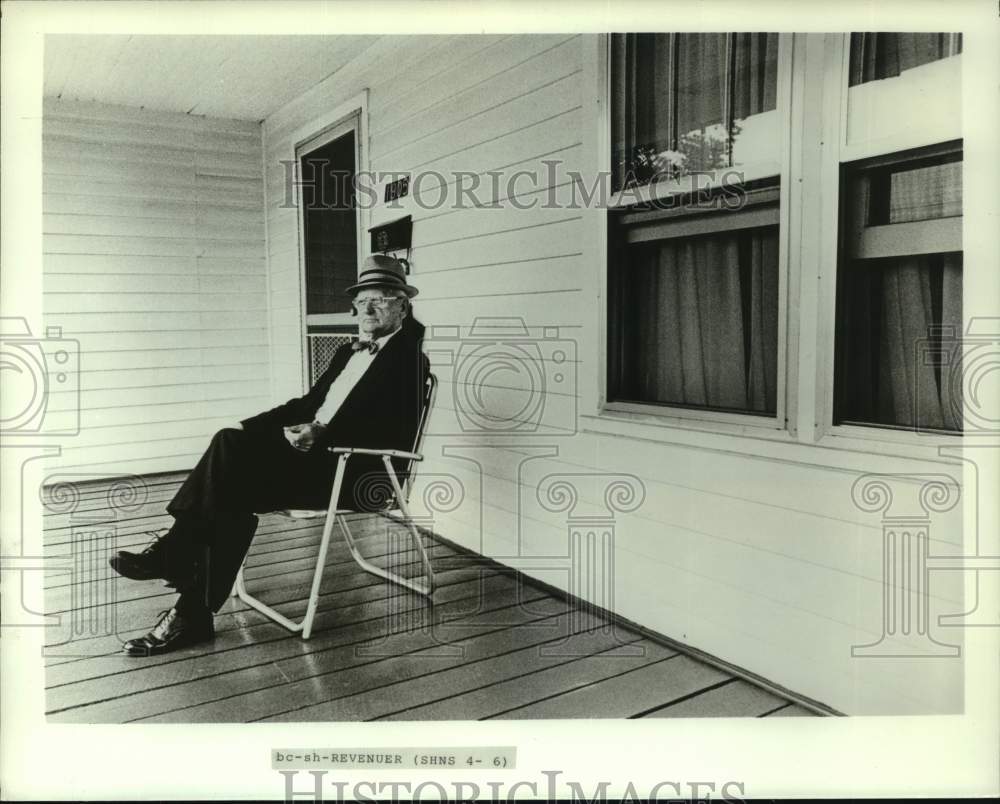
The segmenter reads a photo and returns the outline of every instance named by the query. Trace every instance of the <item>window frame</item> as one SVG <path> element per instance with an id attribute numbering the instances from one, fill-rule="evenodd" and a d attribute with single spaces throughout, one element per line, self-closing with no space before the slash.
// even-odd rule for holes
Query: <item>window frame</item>
<path id="1" fill-rule="evenodd" d="M 884 79 L 849 87 L 850 31 L 841 35 L 826 37 L 823 58 L 823 99 L 821 121 L 820 171 L 824 197 L 831 200 L 817 219 L 805 223 L 816 232 L 819 252 L 819 272 L 816 351 L 814 444 L 820 446 L 869 452 L 886 448 L 923 459 L 942 460 L 942 448 L 960 448 L 962 434 L 921 431 L 878 424 L 835 423 L 837 385 L 835 377 L 837 305 L 841 258 L 841 176 L 845 165 L 881 157 L 892 159 L 898 153 L 937 146 L 962 139 L 961 121 L 942 120 L 936 111 L 927 116 L 935 122 L 920 130 L 901 130 L 908 124 L 902 120 L 897 131 L 874 127 L 875 136 L 861 140 L 851 137 L 848 116 L 851 110 L 851 94 L 859 89 L 888 83 L 899 78 Z M 960 75 L 961 53 L 937 63 L 952 63 L 941 72 Z M 957 92 L 940 99 L 942 108 L 948 108 Z M 965 165 L 963 158 L 963 185 Z"/>
<path id="2" fill-rule="evenodd" d="M 726 411 L 655 403 L 612 401 L 608 400 L 609 294 L 609 216 L 615 211 L 643 201 L 691 193 L 689 182 L 668 181 L 629 189 L 629 203 L 617 203 L 610 197 L 606 208 L 598 210 L 601 217 L 598 238 L 599 271 L 598 340 L 596 419 L 613 418 L 671 426 L 713 426 L 723 432 L 730 430 L 787 435 L 789 410 L 788 393 L 789 244 L 789 182 L 791 159 L 792 34 L 779 33 L 775 114 L 781 136 L 777 160 L 763 160 L 742 167 L 745 183 L 775 176 L 778 181 L 778 327 L 776 365 L 776 412 L 772 415 Z M 611 116 L 611 34 L 598 36 L 598 56 L 596 60 L 600 91 L 599 104 L 604 108 L 599 117 L 601 129 L 597 142 L 600 175 L 610 176 L 612 163 L 613 123 Z M 741 168 L 725 168 L 717 178 L 698 185 L 698 190 L 711 191 L 734 185 L 725 175 Z M 704 233 L 711 233 L 714 229 L 706 227 Z"/>
<path id="3" fill-rule="evenodd" d="M 360 122 L 360 110 L 357 110 L 331 126 L 325 128 L 312 137 L 296 145 L 295 150 L 297 171 L 301 165 L 301 161 L 304 156 L 352 132 L 355 139 L 355 176 L 358 176 L 361 157 Z M 300 183 L 297 187 L 297 198 L 299 226 L 300 261 L 303 296 L 308 296 L 306 266 L 305 219 L 305 209 L 302 197 L 303 187 Z M 343 326 L 355 323 L 354 318 L 350 313 L 307 313 L 307 307 L 303 308 L 307 328 L 319 326 Z M 360 208 L 355 208 L 355 224 L 357 249 L 356 258 L 359 268 L 362 261 L 362 236 L 364 231 L 361 226 Z M 300 175 L 299 180 L 304 181 Z"/>
<path id="4" fill-rule="evenodd" d="M 355 175 L 370 175 L 368 139 L 368 91 L 367 89 L 305 126 L 294 131 L 290 136 L 291 144 L 290 151 L 298 172 L 301 155 L 324 145 L 353 130 L 355 137 Z M 302 200 L 302 186 L 297 184 L 295 192 L 296 212 L 296 241 L 299 288 L 299 311 L 301 354 L 301 368 L 304 387 L 308 387 L 310 374 L 309 345 L 308 340 L 310 327 L 357 333 L 357 319 L 348 312 L 343 313 L 307 315 L 305 220 L 305 209 Z M 355 221 L 357 236 L 357 264 L 359 269 L 370 250 L 367 235 L 371 211 L 360 205 L 356 208 Z"/>

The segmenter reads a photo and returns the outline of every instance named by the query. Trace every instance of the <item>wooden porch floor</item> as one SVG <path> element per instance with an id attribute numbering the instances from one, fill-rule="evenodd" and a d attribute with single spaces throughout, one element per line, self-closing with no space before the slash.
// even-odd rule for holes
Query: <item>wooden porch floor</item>
<path id="1" fill-rule="evenodd" d="M 50 627 L 46 647 L 46 711 L 50 721 L 84 723 L 526 719 L 537 718 L 744 717 L 813 716 L 809 710 L 551 594 L 519 574 L 458 550 L 432 536 L 426 537 L 439 583 L 433 603 L 358 570 L 337 534 L 331 547 L 312 639 L 303 641 L 235 599 L 230 599 L 216 617 L 216 640 L 161 657 L 135 658 L 120 654 L 121 641 L 145 633 L 175 597 L 160 581 L 135 582 L 116 576 L 106 562 L 117 549 L 140 549 L 173 520 L 163 510 L 184 475 L 147 477 L 145 500 L 114 507 L 115 490 L 108 482 L 83 486 L 71 512 L 50 488 L 45 512 L 45 551 L 54 568 L 46 573 L 46 612 L 60 615 L 59 625 Z M 321 523 L 292 521 L 275 514 L 263 516 L 247 562 L 247 588 L 296 619 L 304 612 Z M 354 516 L 354 530 L 367 557 L 416 570 L 412 554 L 395 548 L 404 534 L 400 525 L 381 516 Z"/>

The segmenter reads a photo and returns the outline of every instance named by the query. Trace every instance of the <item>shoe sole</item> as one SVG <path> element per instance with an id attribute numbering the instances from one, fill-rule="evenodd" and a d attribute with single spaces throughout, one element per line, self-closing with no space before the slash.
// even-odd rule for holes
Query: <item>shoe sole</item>
<path id="1" fill-rule="evenodd" d="M 130 647 L 131 640 L 123 644 L 122 650 L 125 655 L 140 658 L 155 656 L 178 651 L 182 649 L 214 640 L 214 632 L 203 636 L 187 638 L 182 641 L 150 646 L 134 644 Z"/>
<path id="2" fill-rule="evenodd" d="M 115 556 L 109 559 L 109 564 L 116 573 L 124 577 L 134 580 L 142 580 L 165 579 L 160 575 L 152 574 L 140 571 L 132 565 L 129 559 L 119 556 Z"/>
<path id="3" fill-rule="evenodd" d="M 152 580 L 164 580 L 168 586 L 179 589 L 191 583 L 194 579 L 193 577 L 185 578 L 170 578 L 167 573 L 153 574 L 138 569 L 132 562 L 131 557 L 124 557 L 119 554 L 109 559 L 109 564 L 114 571 L 121 576 L 133 580 L 141 581 Z"/>

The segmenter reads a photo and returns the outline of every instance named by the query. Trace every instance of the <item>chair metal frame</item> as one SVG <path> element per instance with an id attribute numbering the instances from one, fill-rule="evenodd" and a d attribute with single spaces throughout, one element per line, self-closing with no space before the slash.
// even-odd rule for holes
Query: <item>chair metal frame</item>
<path id="1" fill-rule="evenodd" d="M 309 639 L 318 604 L 319 594 L 329 545 L 335 524 L 339 524 L 350 552 L 355 562 L 365 571 L 428 597 L 432 596 L 435 586 L 433 569 L 409 509 L 408 502 L 415 474 L 414 463 L 423 460 L 421 449 L 426 423 L 436 394 L 437 378 L 428 371 L 421 414 L 412 452 L 388 449 L 329 447 L 332 453 L 339 455 L 329 505 L 326 509 L 304 510 L 284 510 L 279 513 L 294 519 L 317 519 L 325 516 L 324 526 L 305 616 L 299 623 L 291 620 L 247 591 L 244 576 L 245 559 L 237 574 L 234 587 L 234 595 L 251 607 L 292 632 L 302 632 L 302 639 Z M 423 571 L 423 581 L 407 578 L 372 564 L 361 555 L 344 515 L 354 510 L 337 508 L 347 463 L 352 455 L 380 456 L 393 489 L 393 496 L 380 513 L 399 510 L 419 556 Z M 401 485 L 391 462 L 392 458 L 409 460 L 406 480 Z"/>

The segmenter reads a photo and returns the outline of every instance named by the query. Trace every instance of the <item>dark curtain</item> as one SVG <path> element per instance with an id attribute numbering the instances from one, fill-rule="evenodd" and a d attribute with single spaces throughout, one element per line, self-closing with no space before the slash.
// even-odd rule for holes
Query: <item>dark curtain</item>
<path id="1" fill-rule="evenodd" d="M 734 65 L 733 119 L 738 120 L 776 108 L 778 33 L 740 33 L 733 35 Z"/>
<path id="2" fill-rule="evenodd" d="M 850 86 L 900 75 L 903 71 L 957 54 L 963 50 L 961 34 L 954 36 L 948 33 L 851 33 L 849 81 Z"/>
<path id="3" fill-rule="evenodd" d="M 673 163 L 679 171 L 729 167 L 732 137 L 738 133 L 738 120 L 776 108 L 778 34 L 771 33 L 730 34 L 624 34 L 612 36 L 611 68 L 612 84 L 613 187 L 618 190 L 631 171 L 638 183 L 646 183 L 655 173 L 664 173 Z"/>

